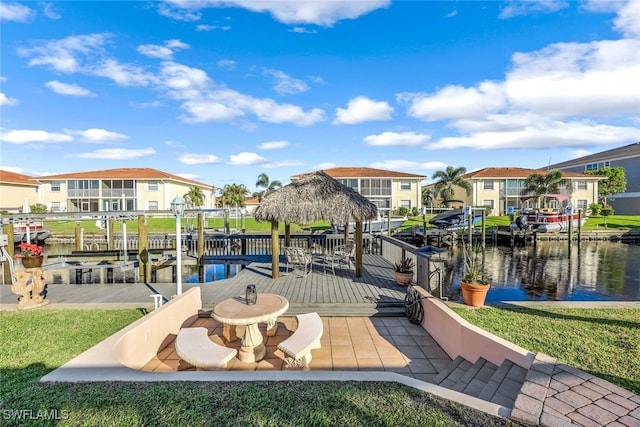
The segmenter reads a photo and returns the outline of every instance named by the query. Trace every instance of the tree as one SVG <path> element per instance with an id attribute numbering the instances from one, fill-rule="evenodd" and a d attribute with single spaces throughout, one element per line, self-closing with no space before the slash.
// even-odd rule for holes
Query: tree
<path id="1" fill-rule="evenodd" d="M 202 206 L 204 204 L 205 196 L 201 188 L 196 186 L 190 186 L 189 191 L 183 195 L 185 202 L 187 208 L 193 208 Z"/>
<path id="2" fill-rule="evenodd" d="M 249 193 L 248 189 L 242 184 L 228 184 L 223 187 L 221 192 L 220 201 L 223 206 L 234 206 L 243 207 L 246 205 L 245 200 L 246 197 Z"/>
<path id="3" fill-rule="evenodd" d="M 532 195 L 536 200 L 539 208 L 539 204 L 541 196 L 547 194 L 559 194 L 563 186 L 571 192 L 573 188 L 571 181 L 563 176 L 562 172 L 559 170 L 553 170 L 544 175 L 540 174 L 530 174 L 525 180 L 525 186 L 521 192 L 521 195 Z M 542 198 L 543 206 L 545 209 L 547 206 L 547 198 Z"/>
<path id="4" fill-rule="evenodd" d="M 627 183 L 625 169 L 619 166 L 617 167 L 606 167 L 599 169 L 585 172 L 588 174 L 593 175 L 605 176 L 607 178 L 598 183 L 598 196 L 604 206 L 608 206 L 608 197 L 617 194 L 621 193 L 626 191 Z"/>
<path id="5" fill-rule="evenodd" d="M 266 173 L 261 173 L 258 177 L 255 185 L 259 188 L 264 188 L 265 190 L 252 193 L 257 196 L 259 201 L 262 201 L 262 199 L 282 187 L 282 183 L 279 180 L 271 181 Z"/>
<path id="6" fill-rule="evenodd" d="M 434 196 L 433 192 L 432 192 L 431 188 L 425 186 L 421 188 L 421 193 L 422 205 L 425 206 L 431 206 L 433 202 Z"/>
<path id="7" fill-rule="evenodd" d="M 434 186 L 435 194 L 445 201 L 452 200 L 455 194 L 453 187 L 457 186 L 465 190 L 467 195 L 471 195 L 472 188 L 470 183 L 462 177 L 466 172 L 466 168 L 462 167 L 455 168 L 452 166 L 447 166 L 446 171 L 437 171 L 432 175 L 432 179 L 437 180 Z"/>

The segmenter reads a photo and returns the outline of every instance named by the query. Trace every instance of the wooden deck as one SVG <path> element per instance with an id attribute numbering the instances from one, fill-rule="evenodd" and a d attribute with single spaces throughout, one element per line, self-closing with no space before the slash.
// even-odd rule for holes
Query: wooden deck
<path id="1" fill-rule="evenodd" d="M 258 293 L 275 293 L 285 296 L 290 302 L 289 314 L 293 315 L 304 312 L 315 311 L 324 316 L 341 316 L 404 315 L 403 303 L 406 289 L 395 284 L 393 266 L 380 255 L 363 255 L 363 276 L 356 278 L 354 268 L 336 268 L 335 275 L 330 272 L 325 273 L 322 265 L 314 264 L 312 273 L 302 278 L 297 272 L 284 274 L 285 263 L 281 264 L 281 278 L 271 279 L 271 264 L 263 259 L 250 264 L 232 278 L 212 282 L 193 284 L 183 282 L 183 292 L 194 286 L 201 286 L 203 310 L 210 310 L 218 302 L 230 297 L 244 294 L 246 285 L 255 283 Z M 150 294 L 162 294 L 167 301 L 176 291 L 176 285 L 172 283 L 117 283 L 113 284 L 50 284 L 47 288 L 47 298 L 50 302 L 45 308 L 101 308 L 136 307 L 153 308 L 153 299 Z M 12 293 L 9 285 L 0 286 L 0 309 L 8 310 L 15 309 L 17 296 Z"/>

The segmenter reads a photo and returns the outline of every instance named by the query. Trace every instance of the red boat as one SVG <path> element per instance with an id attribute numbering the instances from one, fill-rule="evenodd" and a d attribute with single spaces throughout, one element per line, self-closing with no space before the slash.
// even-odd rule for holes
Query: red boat
<path id="1" fill-rule="evenodd" d="M 569 205 L 565 207 L 559 208 L 522 209 L 520 214 L 515 221 L 511 223 L 511 228 L 522 230 L 534 230 L 541 233 L 552 232 L 567 232 L 571 223 L 573 228 L 584 225 L 586 221 L 586 217 L 580 218 L 580 213 Z M 560 203 L 566 202 L 569 198 L 569 195 L 559 194 L 544 194 L 539 197 L 555 199 Z M 523 203 L 535 196 L 524 196 L 520 198 Z"/>

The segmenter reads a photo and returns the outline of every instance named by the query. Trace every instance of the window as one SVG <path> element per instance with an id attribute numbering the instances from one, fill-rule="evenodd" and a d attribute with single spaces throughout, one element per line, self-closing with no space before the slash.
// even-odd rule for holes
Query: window
<path id="1" fill-rule="evenodd" d="M 149 201 L 148 204 L 148 210 L 153 211 L 157 211 L 158 209 L 158 202 L 156 201 Z"/>
<path id="2" fill-rule="evenodd" d="M 577 181 L 576 184 L 576 189 L 579 190 L 587 190 L 588 186 L 587 188 L 588 183 L 585 181 Z"/>
<path id="3" fill-rule="evenodd" d="M 604 167 L 610 167 L 610 161 L 604 161 Z"/>
<path id="4" fill-rule="evenodd" d="M 494 204 L 494 200 L 483 200 L 482 206 L 491 207 L 493 210 Z"/>
<path id="5" fill-rule="evenodd" d="M 52 202 L 51 203 L 50 211 L 53 212 L 59 212 L 61 211 L 60 206 L 60 202 L 56 201 Z"/>
<path id="6" fill-rule="evenodd" d="M 60 182 L 56 181 L 52 181 L 51 184 L 51 191 L 53 192 L 57 192 L 61 191 L 61 186 Z"/>
<path id="7" fill-rule="evenodd" d="M 148 191 L 158 191 L 158 182 L 154 182 L 156 181 L 152 182 L 149 182 L 147 188 Z"/>
<path id="8" fill-rule="evenodd" d="M 591 163 L 593 164 L 588 164 L 585 166 L 585 170 L 588 171 L 597 170 L 598 168 L 598 164 L 596 163 Z"/>
<path id="9" fill-rule="evenodd" d="M 576 208 L 579 210 L 587 211 L 587 200 L 577 200 L 576 204 Z"/>
<path id="10" fill-rule="evenodd" d="M 400 190 L 411 190 L 411 182 L 407 181 L 401 181 L 400 184 Z"/>
<path id="11" fill-rule="evenodd" d="M 408 209 L 411 209 L 411 201 L 409 200 L 400 200 L 400 207 L 404 207 Z"/>
<path id="12" fill-rule="evenodd" d="M 484 181 L 483 184 L 483 189 L 486 190 L 493 190 L 494 188 L 494 182 L 492 181 Z"/>

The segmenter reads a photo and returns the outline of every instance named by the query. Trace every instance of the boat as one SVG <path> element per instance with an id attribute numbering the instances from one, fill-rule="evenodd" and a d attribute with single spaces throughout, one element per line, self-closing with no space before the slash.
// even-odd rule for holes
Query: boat
<path id="1" fill-rule="evenodd" d="M 465 208 L 454 208 L 454 209 L 443 212 L 432 217 L 428 222 L 440 229 L 450 230 L 454 230 L 466 228 L 470 225 L 468 221 L 469 215 L 465 213 Z M 473 219 L 472 224 L 474 225 L 478 223 L 482 220 L 482 213 L 485 208 L 470 208 L 473 212 Z"/>
<path id="2" fill-rule="evenodd" d="M 50 235 L 50 230 L 44 228 L 44 224 L 41 222 L 20 222 L 13 224 L 14 242 L 16 245 L 24 242 L 28 242 L 42 244 Z"/>
<path id="3" fill-rule="evenodd" d="M 530 230 L 542 233 L 555 232 L 567 232 L 571 223 L 573 228 L 584 225 L 586 218 L 580 218 L 580 214 L 577 212 L 568 213 L 564 210 L 545 208 L 543 209 L 534 209 L 521 211 L 520 215 L 511 224 L 511 228 L 515 230 Z"/>
<path id="4" fill-rule="evenodd" d="M 377 219 L 363 222 L 363 233 L 381 233 L 389 231 L 393 232 L 401 226 L 407 221 L 408 217 L 398 217 L 389 219 L 379 216 Z M 335 225 L 332 227 L 335 232 L 342 233 L 344 232 L 344 225 Z M 355 223 L 349 223 L 349 233 L 355 233 Z"/>

